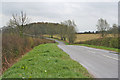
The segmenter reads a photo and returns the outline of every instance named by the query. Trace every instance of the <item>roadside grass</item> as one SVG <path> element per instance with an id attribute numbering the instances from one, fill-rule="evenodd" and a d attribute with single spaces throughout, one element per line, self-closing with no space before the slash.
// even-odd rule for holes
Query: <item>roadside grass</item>
<path id="1" fill-rule="evenodd" d="M 49 43 L 47 44 L 42 44 L 36 47 L 32 50 L 23 56 L 20 60 L 21 61 L 19 61 L 6 71 L 3 73 L 2 78 L 92 78 L 91 76 L 85 68 L 77 62 L 71 59 L 69 55 L 64 52 L 60 49 L 58 48 L 56 43 Z"/>
<path id="2" fill-rule="evenodd" d="M 90 47 L 95 48 L 107 50 L 118 52 L 119 49 L 115 48 L 111 48 L 102 46 L 98 46 L 85 44 L 71 44 L 73 45 L 77 45 Z"/>

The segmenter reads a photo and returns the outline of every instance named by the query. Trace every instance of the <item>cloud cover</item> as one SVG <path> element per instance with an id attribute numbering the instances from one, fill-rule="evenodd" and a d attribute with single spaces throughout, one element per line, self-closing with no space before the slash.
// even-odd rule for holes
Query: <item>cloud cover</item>
<path id="1" fill-rule="evenodd" d="M 13 13 L 18 13 L 19 15 L 20 11 L 22 11 L 26 12 L 27 16 L 31 19 L 31 22 L 45 21 L 50 22 L 59 22 L 70 19 L 75 21 L 77 28 L 79 32 L 82 31 L 96 31 L 96 27 L 97 21 L 99 18 L 103 18 L 107 20 L 110 25 L 112 26 L 112 24 L 116 23 L 117 25 L 118 9 L 118 3 L 116 2 L 3 2 L 2 4 L 2 8 L 3 26 L 7 23 Z"/>

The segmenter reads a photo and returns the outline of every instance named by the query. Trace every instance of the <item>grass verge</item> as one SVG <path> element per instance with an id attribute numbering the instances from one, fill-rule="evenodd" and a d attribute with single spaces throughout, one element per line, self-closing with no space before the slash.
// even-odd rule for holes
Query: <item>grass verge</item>
<path id="1" fill-rule="evenodd" d="M 50 43 L 46 44 L 42 44 L 36 47 L 21 58 L 20 61 L 19 61 L 6 71 L 4 73 L 2 76 L 4 78 L 91 78 L 91 76 L 85 68 L 77 62 L 71 59 L 68 54 L 67 54 L 60 49 L 58 48 L 56 43 Z"/>
<path id="2" fill-rule="evenodd" d="M 85 44 L 71 44 L 73 45 L 77 45 L 90 47 L 95 48 L 107 50 L 118 52 L 119 49 L 106 47 L 102 46 L 98 46 Z"/>

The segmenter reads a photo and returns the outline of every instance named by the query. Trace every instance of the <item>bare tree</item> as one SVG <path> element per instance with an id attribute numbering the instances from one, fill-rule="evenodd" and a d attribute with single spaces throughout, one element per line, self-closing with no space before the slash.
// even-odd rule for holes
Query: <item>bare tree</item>
<path id="1" fill-rule="evenodd" d="M 11 26 L 14 26 L 18 28 L 20 36 L 24 37 L 23 36 L 23 33 L 26 28 L 25 26 L 29 21 L 27 15 L 26 17 L 26 12 L 25 14 L 22 10 L 20 15 L 14 14 L 12 15 L 12 19 L 10 19 L 10 22 L 9 22 Z"/>
<path id="2" fill-rule="evenodd" d="M 97 28 L 100 33 L 101 33 L 101 37 L 105 37 L 107 34 L 107 30 L 109 29 L 109 25 L 106 20 L 105 20 L 101 18 L 98 20 Z"/>
<path id="3" fill-rule="evenodd" d="M 118 34 L 118 28 L 117 24 L 113 24 L 112 32 L 114 37 L 116 37 Z"/>
<path id="4" fill-rule="evenodd" d="M 76 28 L 75 30 L 76 25 L 74 21 L 68 20 L 66 21 L 63 22 L 63 23 L 66 27 L 67 25 L 67 32 L 66 30 L 67 39 L 68 39 L 70 44 L 74 43 L 76 37 L 75 32 L 76 34 Z"/>

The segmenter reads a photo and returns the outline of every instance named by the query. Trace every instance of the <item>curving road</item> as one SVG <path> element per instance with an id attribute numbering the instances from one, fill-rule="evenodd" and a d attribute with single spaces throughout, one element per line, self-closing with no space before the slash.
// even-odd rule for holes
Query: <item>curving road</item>
<path id="1" fill-rule="evenodd" d="M 62 49 L 65 52 L 70 55 L 70 57 L 78 62 L 86 68 L 89 72 L 90 73 L 96 78 L 118 78 L 118 56 L 117 54 L 113 54 L 116 52 L 105 50 L 99 49 L 82 46 L 72 45 L 66 45 L 62 42 L 57 40 L 54 40 L 59 43 L 58 47 Z"/>

